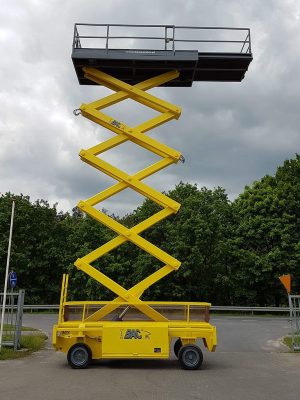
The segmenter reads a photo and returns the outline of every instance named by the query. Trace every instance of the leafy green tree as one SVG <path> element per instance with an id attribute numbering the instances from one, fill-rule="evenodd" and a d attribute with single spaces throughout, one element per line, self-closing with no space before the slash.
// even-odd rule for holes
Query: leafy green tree
<path id="1" fill-rule="evenodd" d="M 236 298 L 240 303 L 265 305 L 274 304 L 279 305 L 284 294 L 278 279 L 281 274 L 290 273 L 295 274 L 299 268 L 300 254 L 300 230 L 299 226 L 300 216 L 300 158 L 297 154 L 295 159 L 285 161 L 283 165 L 278 168 L 274 177 L 266 176 L 249 187 L 247 187 L 234 203 L 234 208 L 238 221 L 236 232 L 237 256 L 234 270 L 236 293 Z"/>
<path id="2" fill-rule="evenodd" d="M 300 243 L 300 156 L 296 155 L 294 159 L 288 160 L 278 168 L 274 177 L 267 176 L 245 188 L 244 192 L 231 204 L 223 188 L 211 190 L 187 183 L 181 183 L 166 194 L 181 204 L 179 212 L 144 231 L 141 235 L 182 262 L 181 267 L 151 287 L 144 293 L 143 298 L 154 300 L 174 300 L 209 301 L 215 304 L 278 305 L 285 300 L 285 293 L 278 279 L 281 274 L 290 273 L 299 278 Z M 51 206 L 44 199 L 31 203 L 29 196 L 8 194 L 0 195 L 0 284 L 3 284 L 7 251 L 12 199 L 16 200 L 16 208 L 11 257 L 11 267 L 18 273 L 18 286 L 26 289 L 26 303 L 59 303 L 61 275 L 66 271 L 70 274 L 69 300 L 95 300 L 112 299 L 115 295 L 88 276 L 74 267 L 73 262 L 114 238 L 116 234 L 75 208 L 72 214 L 57 212 L 57 205 Z M 95 262 L 94 266 L 125 287 L 129 288 L 162 266 L 159 261 L 128 241 Z M 129 228 L 151 216 L 160 210 L 160 206 L 147 199 L 138 209 L 122 218 L 111 216 Z"/>
<path id="3" fill-rule="evenodd" d="M 12 200 L 16 201 L 13 235 L 10 266 L 16 271 L 18 276 L 18 286 L 26 290 L 26 304 L 47 303 L 57 303 L 59 299 L 59 285 L 57 279 L 58 274 L 65 269 L 67 256 L 63 245 L 65 238 L 68 234 L 66 227 L 62 222 L 65 217 L 62 213 L 58 214 L 55 205 L 51 207 L 47 201 L 43 200 L 39 200 L 32 204 L 28 196 L 15 196 L 9 193 L 0 196 L 0 272 L 2 284 L 5 272 L 8 238 Z"/>

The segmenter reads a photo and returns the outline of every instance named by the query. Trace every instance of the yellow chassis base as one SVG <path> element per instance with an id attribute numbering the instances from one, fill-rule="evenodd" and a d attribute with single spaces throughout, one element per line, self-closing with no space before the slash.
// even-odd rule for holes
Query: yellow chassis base
<path id="1" fill-rule="evenodd" d="M 169 358 L 170 352 L 170 345 L 172 338 L 181 338 L 182 344 L 195 344 L 197 339 L 202 339 L 209 351 L 214 351 L 217 343 L 216 332 L 216 328 L 210 324 L 205 322 L 193 322 L 189 323 L 176 321 L 172 322 L 164 323 L 149 321 L 103 321 L 96 323 L 90 323 L 84 324 L 74 321 L 53 326 L 53 344 L 55 349 L 67 353 L 74 344 L 83 343 L 89 347 L 93 359 L 122 358 Z"/>
<path id="2" fill-rule="evenodd" d="M 88 347 L 92 359 L 125 358 L 170 358 L 170 345 L 173 338 L 180 338 L 183 345 L 196 344 L 197 339 L 202 339 L 205 346 L 209 351 L 214 351 L 217 344 L 216 328 L 209 323 L 209 303 L 189 302 L 144 302 L 145 307 L 150 307 L 159 312 L 166 320 L 162 322 L 158 321 L 145 320 L 145 315 L 139 314 L 134 307 L 129 308 L 123 313 L 122 320 L 116 318 L 122 310 L 126 309 L 126 303 L 120 303 L 119 308 L 107 316 L 105 320 L 89 321 L 89 315 L 96 315 L 95 309 L 104 309 L 109 303 L 105 302 L 96 302 L 62 301 L 60 308 L 59 320 L 53 329 L 53 345 L 56 350 L 68 353 L 71 347 L 77 344 L 83 344 Z"/>

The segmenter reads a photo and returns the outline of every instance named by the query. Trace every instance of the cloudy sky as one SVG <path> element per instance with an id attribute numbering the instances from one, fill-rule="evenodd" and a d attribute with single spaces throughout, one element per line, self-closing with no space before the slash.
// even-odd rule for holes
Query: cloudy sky
<path id="1" fill-rule="evenodd" d="M 181 151 L 186 159 L 186 163 L 172 166 L 146 181 L 160 190 L 168 190 L 181 180 L 211 188 L 223 186 L 232 200 L 249 184 L 267 174 L 274 174 L 277 166 L 300 151 L 300 0 L 154 0 L 63 0 L 2 0 L 0 12 L 0 41 L 1 47 L 0 78 L 0 192 L 22 193 L 30 196 L 32 200 L 42 198 L 58 204 L 58 209 L 71 210 L 80 199 L 85 199 L 114 182 L 79 160 L 78 151 L 93 145 L 112 135 L 82 117 L 73 116 L 72 111 L 82 103 L 92 101 L 109 93 L 105 88 L 79 86 L 71 61 L 71 48 L 74 23 L 166 24 L 192 26 L 220 26 L 247 27 L 251 29 L 253 61 L 242 83 L 194 83 L 193 88 L 157 88 L 151 92 L 181 106 L 183 110 L 181 118 L 157 129 L 153 136 Z M 106 154 L 104 158 L 130 172 L 135 172 L 155 160 L 149 153 L 126 144 Z M 124 105 L 106 110 L 109 114 L 129 124 L 135 125 L 152 115 L 129 101 Z M 128 190 L 100 206 L 120 215 L 135 209 L 143 200 Z"/>

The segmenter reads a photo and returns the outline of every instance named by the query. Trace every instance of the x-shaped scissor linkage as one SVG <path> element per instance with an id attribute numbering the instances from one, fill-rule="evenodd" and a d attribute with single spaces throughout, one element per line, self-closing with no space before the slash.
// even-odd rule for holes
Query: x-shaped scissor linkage
<path id="1" fill-rule="evenodd" d="M 141 294 L 150 286 L 171 272 L 179 268 L 181 264 L 179 261 L 140 236 L 141 232 L 179 210 L 180 204 L 140 181 L 173 163 L 177 163 L 181 156 L 179 152 L 146 135 L 146 132 L 172 119 L 179 119 L 181 109 L 144 91 L 156 87 L 179 76 L 178 71 L 171 71 L 132 86 L 98 70 L 91 68 L 84 68 L 85 77 L 117 92 L 93 103 L 81 105 L 80 110 L 82 115 L 117 134 L 118 135 L 89 149 L 80 151 L 80 156 L 82 160 L 97 169 L 116 179 L 118 183 L 84 201 L 79 202 L 78 207 L 87 214 L 116 232 L 118 236 L 75 262 L 75 266 L 115 293 L 118 297 L 85 319 L 85 321 L 93 321 L 101 319 L 125 302 L 138 309 L 150 318 L 156 321 L 166 321 L 167 319 L 140 299 Z M 126 241 L 130 241 L 161 261 L 165 265 L 155 272 L 128 290 L 118 284 L 90 264 Z M 130 229 L 129 229 L 94 207 L 95 205 L 116 194 L 129 187 L 160 205 L 163 209 Z M 129 140 L 163 158 L 159 161 L 134 174 L 130 175 L 99 158 L 98 155 Z M 132 99 L 159 112 L 159 115 L 133 128 L 99 111 L 128 98 Z"/>

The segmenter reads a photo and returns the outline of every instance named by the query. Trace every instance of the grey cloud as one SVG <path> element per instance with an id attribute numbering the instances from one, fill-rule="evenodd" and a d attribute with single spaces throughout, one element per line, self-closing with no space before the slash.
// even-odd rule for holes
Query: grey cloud
<path id="1" fill-rule="evenodd" d="M 258 1 L 182 0 L 151 1 L 115 0 L 108 2 L 90 1 L 59 1 L 43 2 L 26 0 L 9 2 L 0 10 L 1 28 L 0 40 L 2 48 L 0 99 L 1 104 L 0 125 L 0 191 L 29 194 L 33 199 L 41 197 L 59 203 L 59 207 L 69 211 L 81 199 L 92 195 L 113 183 L 111 179 L 82 163 L 78 157 L 79 150 L 111 137 L 110 133 L 81 117 L 74 117 L 72 111 L 84 102 L 90 102 L 111 92 L 104 88 L 79 86 L 71 61 L 71 47 L 74 22 L 170 24 L 196 26 L 206 25 L 250 27 L 254 59 L 242 83 L 199 83 L 190 88 L 156 88 L 150 92 L 181 106 L 183 110 L 181 118 L 149 132 L 151 136 L 181 151 L 186 158 L 186 164 L 172 166 L 145 181 L 159 190 L 168 190 L 181 180 L 209 187 L 223 186 L 232 199 L 242 191 L 244 186 L 268 173 L 272 175 L 279 164 L 299 151 L 300 97 L 299 65 L 300 61 L 300 5 L 298 1 Z M 102 156 L 107 160 L 131 173 L 143 168 L 156 160 L 151 154 L 126 143 Z M 134 126 L 152 115 L 149 111 L 129 102 L 107 109 L 107 113 Z M 122 214 L 134 209 L 141 203 L 142 197 L 127 190 L 103 205 L 111 212 Z"/>

